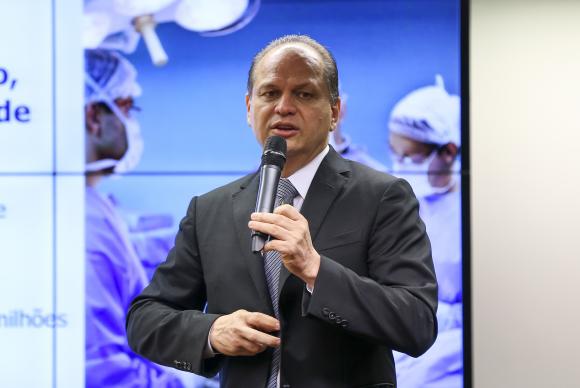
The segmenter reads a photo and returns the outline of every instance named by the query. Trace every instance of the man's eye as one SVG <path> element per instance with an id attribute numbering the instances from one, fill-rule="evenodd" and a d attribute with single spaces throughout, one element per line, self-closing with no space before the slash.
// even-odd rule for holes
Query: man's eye
<path id="1" fill-rule="evenodd" d="M 272 98 L 276 96 L 277 94 L 278 93 L 274 90 L 266 90 L 261 93 L 261 96 L 268 98 Z"/>
<path id="2" fill-rule="evenodd" d="M 301 91 L 302 92 L 298 92 L 298 97 L 302 99 L 311 99 L 313 96 L 313 94 L 309 92 Z"/>

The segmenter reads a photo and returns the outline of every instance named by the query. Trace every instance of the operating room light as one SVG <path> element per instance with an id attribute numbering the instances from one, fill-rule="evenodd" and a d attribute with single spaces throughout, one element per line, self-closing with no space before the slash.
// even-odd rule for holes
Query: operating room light
<path id="1" fill-rule="evenodd" d="M 196 32 L 204 36 L 217 36 L 231 33 L 243 27 L 251 21 L 259 8 L 260 0 L 85 0 L 83 42 L 85 48 L 96 48 L 117 49 L 129 54 L 135 50 L 139 36 L 143 38 L 153 63 L 158 66 L 162 66 L 167 63 L 168 57 L 154 27 L 161 23 L 174 22 L 188 30 Z"/>

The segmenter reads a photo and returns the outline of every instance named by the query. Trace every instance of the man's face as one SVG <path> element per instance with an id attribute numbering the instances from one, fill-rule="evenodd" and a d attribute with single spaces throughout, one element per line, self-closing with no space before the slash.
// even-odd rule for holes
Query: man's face
<path id="1" fill-rule="evenodd" d="M 436 148 L 433 144 L 426 144 L 396 133 L 390 133 L 389 138 L 390 147 L 392 152 L 391 156 L 401 162 L 406 158 L 409 158 L 412 163 L 419 164 L 423 162 Z"/>
<path id="2" fill-rule="evenodd" d="M 312 49 L 302 45 L 285 45 L 271 50 L 256 65 L 254 73 L 254 85 L 251 94 L 246 96 L 247 116 L 248 122 L 252 128 L 259 143 L 263 145 L 268 136 L 277 135 L 286 139 L 288 164 L 295 170 L 305 165 L 324 149 L 327 143 L 329 131 L 335 128 L 339 114 L 340 101 L 334 104 L 330 102 L 329 92 L 323 74 L 322 58 Z"/>
<path id="3" fill-rule="evenodd" d="M 391 157 L 399 162 L 403 162 L 406 158 L 410 162 L 418 165 L 423 163 L 435 152 L 435 156 L 426 168 L 425 173 L 428 173 L 428 177 L 430 184 L 434 187 L 441 187 L 447 185 L 451 176 L 451 168 L 457 154 L 457 150 L 456 146 L 452 144 L 448 144 L 442 147 L 432 144 L 426 144 L 396 133 L 390 133 L 389 140 L 391 151 Z"/>
<path id="4" fill-rule="evenodd" d="M 104 103 L 92 103 L 90 109 L 86 114 L 91 117 L 86 118 L 90 126 L 89 138 L 94 147 L 98 159 L 113 159 L 120 160 L 126 151 L 128 146 L 125 126 L 109 106 Z M 130 111 L 133 107 L 133 98 L 117 98 L 114 102 L 121 113 L 126 117 L 130 117 Z"/>

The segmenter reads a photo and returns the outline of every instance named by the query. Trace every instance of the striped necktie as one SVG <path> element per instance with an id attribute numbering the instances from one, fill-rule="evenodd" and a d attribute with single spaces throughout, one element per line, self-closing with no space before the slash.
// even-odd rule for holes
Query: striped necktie
<path id="1" fill-rule="evenodd" d="M 279 312 L 279 303 L 278 299 L 279 295 L 279 283 L 281 264 L 281 257 L 278 251 L 270 251 L 265 254 L 264 264 L 266 280 L 268 287 L 275 315 L 278 320 L 280 319 Z M 276 196 L 275 207 L 285 204 L 292 204 L 295 197 L 299 194 L 296 189 L 289 180 L 285 178 L 281 178 L 279 182 Z M 280 362 L 280 347 L 274 349 L 268 382 L 266 388 L 276 388 Z"/>

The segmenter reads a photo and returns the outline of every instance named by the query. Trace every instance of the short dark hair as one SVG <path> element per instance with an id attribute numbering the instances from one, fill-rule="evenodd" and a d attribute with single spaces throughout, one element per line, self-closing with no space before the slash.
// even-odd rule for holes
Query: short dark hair
<path id="1" fill-rule="evenodd" d="M 303 44 L 315 50 L 321 56 L 323 63 L 323 73 L 327 86 L 331 103 L 334 104 L 337 102 L 339 96 L 338 81 L 338 71 L 335 58 L 327 48 L 307 35 L 286 35 L 272 41 L 255 55 L 253 59 L 248 73 L 247 86 L 247 92 L 251 95 L 254 84 L 254 72 L 257 65 L 270 50 L 288 44 L 296 43 Z"/>

